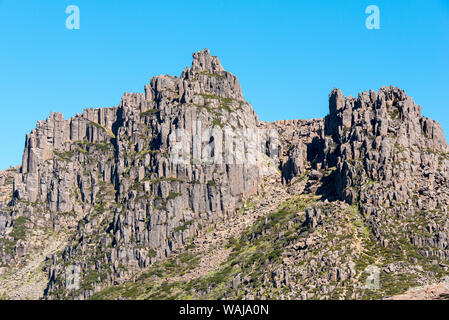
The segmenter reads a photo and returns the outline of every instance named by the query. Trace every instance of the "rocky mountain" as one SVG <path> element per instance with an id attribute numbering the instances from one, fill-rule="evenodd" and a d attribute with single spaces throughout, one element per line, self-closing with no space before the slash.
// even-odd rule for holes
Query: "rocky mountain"
<path id="1" fill-rule="evenodd" d="M 244 98 L 237 78 L 223 69 L 219 60 L 206 49 L 193 54 L 193 63 L 177 77 L 167 75 L 153 77 L 143 93 L 126 93 L 117 107 L 86 110 L 66 121 L 60 113 L 54 113 L 27 135 L 22 165 L 0 173 L 0 296 L 7 299 L 260 299 L 381 299 L 416 291 L 416 287 L 437 285 L 444 298 L 449 256 L 449 148 L 439 123 L 421 115 L 421 108 L 399 88 L 383 87 L 379 90 L 360 93 L 357 98 L 344 96 L 337 88 L 329 94 L 329 114 L 323 119 L 260 122 L 253 108 Z"/>

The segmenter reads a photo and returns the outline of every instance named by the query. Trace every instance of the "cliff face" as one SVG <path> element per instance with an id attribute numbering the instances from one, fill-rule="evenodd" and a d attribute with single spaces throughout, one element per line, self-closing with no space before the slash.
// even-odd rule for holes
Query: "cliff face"
<path id="1" fill-rule="evenodd" d="M 60 113 L 54 113 L 27 136 L 22 166 L 0 173 L 0 272 L 5 277 L 0 282 L 0 293 L 12 298 L 88 298 L 97 293 L 96 297 L 137 297 L 127 291 L 143 271 L 152 270 L 168 283 L 177 283 L 181 296 L 207 297 L 274 298 L 282 290 L 284 298 L 363 297 L 367 293 L 355 284 L 365 281 L 364 270 L 370 263 L 396 270 L 399 275 L 413 275 L 417 284 L 438 281 L 446 271 L 439 261 L 449 260 L 449 221 L 447 217 L 449 166 L 448 147 L 439 123 L 421 116 L 421 109 L 402 90 L 392 87 L 359 94 L 358 98 L 346 97 L 336 88 L 329 96 L 329 115 L 322 119 L 260 122 L 250 104 L 244 100 L 237 78 L 222 68 L 220 61 L 206 49 L 194 54 L 192 66 L 185 69 L 179 77 L 157 76 L 145 86 L 145 93 L 126 93 L 117 107 L 87 110 L 66 121 Z M 156 269 L 168 261 L 188 268 L 187 276 L 167 266 Z M 81 283 L 72 286 L 66 273 L 74 270 Z M 154 298 L 162 283 L 155 281 L 150 298 Z M 111 295 L 104 289 L 115 285 L 120 295 Z M 208 277 L 214 272 L 222 277 L 223 285 Z M 258 248 L 259 257 L 248 260 L 254 247 Z M 32 291 L 23 284 L 37 278 Z M 230 265 L 225 274 L 216 260 Z M 20 265 L 27 265 L 27 273 L 17 271 Z M 378 298 L 392 293 L 385 290 L 377 293 Z"/>
<path id="2" fill-rule="evenodd" d="M 412 98 L 406 96 L 405 91 L 395 88 L 382 88 L 378 93 L 372 92 L 359 95 L 358 99 L 346 98 L 337 90 L 332 92 L 330 98 L 330 114 L 326 119 L 329 128 L 327 132 L 338 145 L 334 153 L 336 169 L 335 173 L 336 193 L 337 197 L 352 204 L 358 203 L 363 214 L 377 239 L 385 246 L 391 245 L 401 239 L 423 248 L 422 253 L 426 256 L 437 256 L 446 260 L 449 231 L 447 221 L 449 167 L 448 146 L 439 123 L 421 116 L 421 108 L 415 104 Z"/>
<path id="3" fill-rule="evenodd" d="M 27 229 L 33 225 L 60 233 L 68 233 L 69 243 L 62 255 L 51 257 L 49 294 L 65 285 L 60 280 L 60 265 L 78 261 L 83 273 L 89 273 L 90 269 L 104 281 L 117 281 L 138 269 L 147 267 L 152 261 L 168 255 L 195 233 L 202 224 L 222 219 L 242 206 L 247 197 L 257 192 L 262 173 L 260 169 L 266 166 L 258 157 L 260 143 L 257 117 L 252 108 L 243 98 L 237 78 L 222 69 L 219 59 L 204 51 L 195 53 L 192 67 L 185 69 L 180 77 L 160 76 L 153 78 L 143 94 L 126 93 L 118 107 L 103 109 L 90 109 L 66 121 L 60 113 L 53 114 L 27 136 L 21 172 L 14 177 L 14 197 L 10 205 L 11 213 L 4 228 L 14 228 L 14 221 L 21 217 L 26 219 L 24 225 Z M 18 252 L 1 256 L 5 265 L 20 261 Z M 27 246 L 18 241 L 16 245 L 25 253 Z M 80 297 L 87 297 L 95 288 L 80 293 Z M 243 140 L 237 135 L 247 135 Z"/>

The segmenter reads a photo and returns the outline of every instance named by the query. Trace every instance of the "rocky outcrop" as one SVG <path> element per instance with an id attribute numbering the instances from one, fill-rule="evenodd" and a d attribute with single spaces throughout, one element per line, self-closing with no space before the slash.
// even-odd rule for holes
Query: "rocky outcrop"
<path id="1" fill-rule="evenodd" d="M 274 132 L 278 137 L 279 141 L 279 145 L 277 157 L 279 158 L 280 169 L 282 173 L 282 179 L 284 183 L 290 183 L 293 178 L 300 176 L 306 173 L 307 169 L 312 163 L 316 167 L 318 163 L 323 162 L 321 158 L 323 154 L 321 150 L 324 137 L 324 121 L 321 119 L 313 119 L 311 120 L 287 120 L 277 121 L 270 123 L 261 123 L 261 127 Z"/>
<path id="2" fill-rule="evenodd" d="M 192 237 L 202 226 L 224 218 L 241 207 L 249 196 L 258 192 L 259 182 L 267 169 L 265 150 L 261 146 L 268 137 L 257 127 L 258 119 L 251 106 L 244 100 L 237 78 L 222 68 L 220 61 L 206 50 L 194 54 L 192 66 L 185 69 L 179 77 L 157 76 L 145 88 L 145 94 L 126 93 L 117 108 L 89 109 L 66 121 L 60 113 L 53 113 L 47 120 L 38 122 L 37 128 L 27 135 L 21 171 L 14 178 L 14 195 L 10 208 L 10 228 L 21 217 L 27 219 L 22 226 L 27 229 L 34 225 L 60 232 L 68 232 L 68 245 L 61 254 L 50 257 L 46 268 L 50 282 L 45 295 L 60 297 L 65 287 L 65 266 L 73 264 L 80 268 L 84 279 L 83 288 L 70 294 L 75 297 L 86 298 L 104 285 L 126 279 L 134 272 L 169 254 Z M 17 263 L 26 253 L 27 245 L 21 254 L 3 255 L 3 264 Z"/>
<path id="3" fill-rule="evenodd" d="M 393 271 L 418 277 L 417 283 L 436 280 L 443 272 L 437 267 L 449 258 L 449 222 L 447 218 L 449 166 L 449 148 L 439 123 L 422 116 L 421 109 L 403 90 L 393 87 L 361 93 L 357 98 L 346 97 L 337 88 L 329 95 L 329 114 L 323 119 L 260 122 L 251 105 L 245 101 L 237 78 L 222 68 L 220 61 L 206 49 L 193 54 L 193 63 L 177 77 L 166 75 L 153 77 L 142 93 L 125 93 L 119 105 L 111 108 L 88 109 L 67 120 L 59 113 L 53 113 L 26 137 L 22 165 L 0 173 L 0 274 L 10 274 L 30 261 L 30 253 L 41 252 L 25 270 L 37 270 L 41 263 L 49 281 L 41 297 L 52 299 L 70 298 L 87 299 L 107 287 L 131 281 L 142 272 L 174 257 L 178 258 L 208 230 L 223 221 L 234 221 L 233 230 L 239 230 L 242 240 L 229 239 L 229 230 L 219 229 L 228 237 L 229 245 L 216 252 L 229 268 L 218 279 L 232 278 L 216 293 L 213 285 L 192 278 L 194 274 L 208 275 L 214 263 L 200 263 L 201 272 L 189 272 L 190 289 L 198 285 L 197 297 L 235 297 L 234 292 L 245 298 L 366 298 L 366 291 L 358 282 L 366 280 L 363 272 L 372 256 L 384 264 L 383 270 L 390 276 Z M 243 225 L 245 218 L 229 219 L 252 209 L 255 197 L 265 197 L 264 182 L 279 180 L 273 201 L 262 202 L 258 212 L 250 213 L 252 226 Z M 292 195 L 276 210 L 265 206 L 280 203 L 285 194 Z M 79 280 L 78 286 L 67 280 L 75 270 Z M 387 289 L 373 298 L 388 295 L 394 291 Z M 13 297 L 26 296 L 23 289 Z M 180 275 L 173 275 L 172 279 L 188 279 Z M 228 287 L 235 291 L 221 291 Z M 414 268 L 418 264 L 425 269 Z"/>
<path id="4" fill-rule="evenodd" d="M 406 293 L 386 298 L 386 300 L 449 300 L 449 286 L 447 281 L 441 283 L 413 288 L 407 291 Z"/>
<path id="5" fill-rule="evenodd" d="M 326 162 L 327 167 L 335 165 L 336 169 L 333 174 L 336 196 L 352 204 L 358 203 L 373 232 L 383 246 L 401 246 L 400 241 L 426 247 L 426 254 L 447 258 L 447 248 L 446 241 L 448 229 L 447 218 L 449 166 L 448 147 L 439 123 L 421 116 L 421 108 L 402 90 L 392 87 L 384 87 L 377 93 L 373 91 L 361 93 L 358 98 L 344 98 L 339 90 L 334 90 L 330 96 L 330 114 L 326 118 L 326 134 L 332 136 L 332 140 L 336 147 L 331 157 Z M 441 221 L 437 227 L 431 228 L 425 224 L 436 220 Z"/>

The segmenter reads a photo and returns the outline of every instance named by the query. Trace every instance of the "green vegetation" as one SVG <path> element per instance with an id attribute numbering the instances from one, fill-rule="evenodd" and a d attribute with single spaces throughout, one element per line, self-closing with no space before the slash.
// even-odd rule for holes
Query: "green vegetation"
<path id="1" fill-rule="evenodd" d="M 84 278 L 82 283 L 82 287 L 87 290 L 92 290 L 93 288 L 94 283 L 98 282 L 102 282 L 107 279 L 107 275 L 105 272 L 101 272 L 97 270 L 91 270 Z"/>
<path id="2" fill-rule="evenodd" d="M 148 256 L 151 257 L 156 257 L 157 253 L 154 249 L 150 249 L 148 253 Z"/>
<path id="3" fill-rule="evenodd" d="M 86 141 L 77 141 L 73 143 L 76 147 L 77 146 L 75 150 L 81 153 L 88 155 L 93 151 L 107 152 L 112 150 L 112 145 L 113 144 L 104 142 L 102 143 L 99 142 L 93 143 Z M 70 158 L 74 155 L 72 151 L 71 152 L 66 154 L 65 158 Z"/>
<path id="4" fill-rule="evenodd" d="M 212 123 L 214 127 L 215 126 L 220 126 L 218 127 L 223 128 L 225 126 L 221 121 L 217 119 L 213 119 Z"/>
<path id="5" fill-rule="evenodd" d="M 226 76 L 222 75 L 221 73 L 219 74 L 214 73 L 210 73 L 206 71 L 203 71 L 199 73 L 199 74 L 211 77 L 215 77 L 223 79 L 226 79 Z"/>
<path id="6" fill-rule="evenodd" d="M 115 138 L 115 136 L 111 130 L 103 126 L 102 125 L 92 121 L 89 121 L 90 124 L 95 127 L 102 130 L 111 138 Z"/>
<path id="7" fill-rule="evenodd" d="M 59 160 L 66 161 L 71 161 L 71 159 L 73 156 L 73 152 L 71 151 L 62 152 L 54 151 L 55 156 L 59 158 Z"/>
<path id="8" fill-rule="evenodd" d="M 168 196 L 167 199 L 173 199 L 177 197 L 182 195 L 181 193 L 175 192 L 170 191 Z"/>
<path id="9" fill-rule="evenodd" d="M 173 230 L 175 233 L 178 232 L 182 232 L 188 229 L 189 226 L 193 224 L 193 220 L 191 220 L 184 223 L 184 224 L 173 229 Z"/>
<path id="10" fill-rule="evenodd" d="M 14 225 L 13 230 L 10 235 L 12 237 L 17 241 L 18 240 L 26 240 L 27 228 L 26 226 L 28 219 L 22 215 L 14 220 Z"/>
<path id="11" fill-rule="evenodd" d="M 181 179 L 174 177 L 158 177 L 160 178 L 151 179 L 151 180 L 148 178 L 144 178 L 143 181 L 150 181 L 151 184 L 155 184 L 163 181 L 172 182 L 178 182 L 183 183 L 185 182 Z"/>
<path id="12" fill-rule="evenodd" d="M 150 109 L 146 111 L 140 113 L 139 116 L 142 117 L 154 115 L 160 113 L 160 110 L 156 109 Z"/>
<path id="13" fill-rule="evenodd" d="M 153 264 L 148 270 L 139 277 L 135 283 L 128 283 L 118 286 L 110 287 L 94 295 L 91 299 L 109 299 L 114 300 L 119 298 L 130 299 L 166 299 L 189 298 L 189 296 L 183 295 L 180 289 L 177 287 L 183 283 L 176 281 L 170 283 L 161 279 L 177 275 L 182 275 L 199 265 L 200 259 L 199 255 L 186 252 L 179 255 L 177 259 L 172 258 Z"/>
<path id="14" fill-rule="evenodd" d="M 225 297 L 232 291 L 231 283 L 236 274 L 240 274 L 250 276 L 254 284 L 263 283 L 264 270 L 267 264 L 280 263 L 285 245 L 298 237 L 303 223 L 303 217 L 297 214 L 316 201 L 314 197 L 297 196 L 287 201 L 275 212 L 266 217 L 261 218 L 250 228 L 237 238 L 232 238 L 227 245 L 232 251 L 228 259 L 216 270 L 204 277 L 185 282 L 178 281 L 170 282 L 164 282 L 157 279 L 184 274 L 187 270 L 195 267 L 199 262 L 199 257 L 188 252 L 182 253 L 176 260 L 171 258 L 162 263 L 156 264 L 150 268 L 148 272 L 141 276 L 137 282 L 109 288 L 94 296 L 93 299 L 116 299 L 120 297 L 128 299 L 191 299 L 202 298 L 213 299 Z M 294 221 L 294 225 L 290 227 L 290 231 L 279 238 L 279 232 L 286 230 L 290 220 Z M 189 221 L 174 230 L 175 232 L 184 230 L 194 221 Z M 247 201 L 248 208 L 254 205 L 251 201 Z"/>

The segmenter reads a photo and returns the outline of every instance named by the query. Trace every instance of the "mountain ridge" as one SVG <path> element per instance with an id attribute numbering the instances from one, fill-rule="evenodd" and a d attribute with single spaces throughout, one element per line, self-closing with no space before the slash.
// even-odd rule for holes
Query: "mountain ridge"
<path id="1" fill-rule="evenodd" d="M 0 173 L 0 227 L 0 293 L 14 299 L 35 298 L 57 299 L 118 298 L 227 298 L 344 299 L 381 298 L 404 292 L 412 286 L 436 283 L 447 274 L 449 223 L 447 216 L 449 169 L 449 148 L 439 123 L 421 115 L 421 108 L 402 90 L 393 86 L 362 92 L 355 99 L 334 88 L 329 96 L 329 115 L 319 119 L 260 122 L 252 106 L 245 101 L 237 77 L 224 70 L 219 59 L 206 49 L 193 54 L 193 63 L 178 76 L 154 76 L 143 93 L 125 93 L 118 107 L 89 109 L 66 120 L 60 113 L 53 113 L 27 135 L 22 165 Z M 382 269 L 381 288 L 368 291 L 364 286 L 370 265 Z M 28 265 L 34 253 L 46 252 L 45 257 L 24 275 L 17 272 L 21 265 Z M 23 283 L 47 275 L 46 287 L 31 291 L 23 289 Z M 72 288 L 67 271 L 76 270 L 80 284 Z M 263 199 L 266 191 L 270 190 L 273 203 Z M 198 243 L 202 239 L 215 245 Z M 225 233 L 228 227 L 237 234 Z M 206 251 L 214 258 L 209 262 Z"/>

